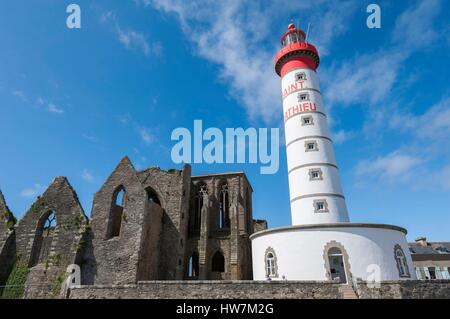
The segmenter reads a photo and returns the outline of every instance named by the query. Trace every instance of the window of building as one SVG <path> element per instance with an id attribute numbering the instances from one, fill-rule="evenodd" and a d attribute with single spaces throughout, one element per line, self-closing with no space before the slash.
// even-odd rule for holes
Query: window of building
<path id="1" fill-rule="evenodd" d="M 212 272 L 224 272 L 225 270 L 225 260 L 223 254 L 219 251 L 217 251 L 214 255 L 212 259 Z"/>
<path id="2" fill-rule="evenodd" d="M 431 277 L 429 279 L 433 280 L 437 278 L 436 275 L 436 268 L 434 267 L 428 267 L 428 272 L 430 276 Z"/>
<path id="3" fill-rule="evenodd" d="M 314 125 L 313 121 L 313 117 L 310 115 L 308 116 L 302 116 L 301 118 L 302 126 L 307 125 Z"/>
<path id="4" fill-rule="evenodd" d="M 229 210 L 229 200 L 228 183 L 223 183 L 220 188 L 219 209 L 219 228 L 221 229 L 230 227 Z"/>
<path id="5" fill-rule="evenodd" d="M 314 151 L 318 151 L 318 149 L 317 142 L 315 141 L 306 141 L 305 144 L 305 151 L 308 152 Z"/>
<path id="6" fill-rule="evenodd" d="M 274 256 L 272 253 L 268 253 L 266 257 L 266 261 L 267 273 L 269 277 L 271 277 L 275 275 L 275 265 Z"/>
<path id="7" fill-rule="evenodd" d="M 328 207 L 327 201 L 325 199 L 322 199 L 318 200 L 314 200 L 313 203 L 315 211 L 315 213 L 322 213 L 329 212 Z"/>
<path id="8" fill-rule="evenodd" d="M 444 279 L 443 276 L 443 267 L 441 267 L 437 266 L 436 268 L 435 266 L 436 278 L 437 279 Z"/>
<path id="9" fill-rule="evenodd" d="M 306 73 L 302 72 L 295 74 L 295 80 L 298 81 L 306 80 L 307 79 L 306 77 Z"/>
<path id="10" fill-rule="evenodd" d="M 269 247 L 266 249 L 265 256 L 265 264 L 266 278 L 269 278 L 278 277 L 277 264 L 277 260 L 275 252 L 273 248 Z"/>
<path id="11" fill-rule="evenodd" d="M 43 235 L 44 237 L 48 237 L 54 230 L 56 227 L 57 222 L 56 221 L 56 217 L 54 213 L 55 212 L 50 212 L 44 223 L 43 231 Z"/>
<path id="12" fill-rule="evenodd" d="M 444 274 L 443 279 L 445 279 L 450 280 L 450 267 L 443 267 L 443 276 Z"/>
<path id="13" fill-rule="evenodd" d="M 308 101 L 310 100 L 309 95 L 308 93 L 299 93 L 297 97 L 299 102 Z"/>
<path id="14" fill-rule="evenodd" d="M 35 264 L 46 262 L 50 256 L 53 239 L 56 235 L 57 222 L 56 215 L 53 211 L 47 211 L 41 218 L 38 223 L 35 234 L 30 254 L 30 261 L 29 263 L 30 267 L 37 265 Z"/>
<path id="15" fill-rule="evenodd" d="M 157 204 L 157 205 L 161 206 L 161 203 L 157 194 L 152 188 L 148 187 L 146 190 L 148 200 L 153 203 Z"/>
<path id="16" fill-rule="evenodd" d="M 198 232 L 200 228 L 201 224 L 201 214 L 202 208 L 204 204 L 204 196 L 208 193 L 208 189 L 206 184 L 202 182 L 195 187 L 195 198 L 194 209 L 191 216 L 190 217 L 190 228 L 191 232 Z"/>
<path id="17" fill-rule="evenodd" d="M 114 193 L 112 203 L 110 214 L 108 231 L 107 240 L 114 237 L 118 237 L 120 234 L 122 223 L 123 212 L 126 199 L 126 195 L 125 190 L 123 186 L 119 186 Z"/>
<path id="18" fill-rule="evenodd" d="M 319 168 L 309 169 L 309 179 L 312 181 L 318 180 L 322 180 L 323 178 L 322 174 L 322 170 Z"/>
<path id="19" fill-rule="evenodd" d="M 426 276 L 424 269 L 421 267 L 415 267 L 416 275 L 418 280 L 423 280 L 427 277 Z"/>
<path id="20" fill-rule="evenodd" d="M 199 273 L 199 256 L 197 252 L 193 252 L 188 261 L 188 265 L 187 274 L 189 278 L 193 278 L 198 277 Z"/>
<path id="21" fill-rule="evenodd" d="M 400 277 L 410 277 L 410 275 L 407 263 L 406 257 L 400 245 L 396 245 L 394 248 L 394 254 L 396 262 Z"/>

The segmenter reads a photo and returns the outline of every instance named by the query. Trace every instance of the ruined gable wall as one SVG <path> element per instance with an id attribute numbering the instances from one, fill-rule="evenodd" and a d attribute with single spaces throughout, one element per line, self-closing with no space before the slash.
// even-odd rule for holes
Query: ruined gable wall
<path id="1" fill-rule="evenodd" d="M 159 240 L 159 270 L 158 279 L 170 280 L 182 279 L 184 266 L 188 216 L 190 185 L 191 169 L 189 165 L 185 165 L 182 170 L 175 170 L 163 171 L 158 168 L 150 168 L 139 173 L 139 177 L 144 188 L 145 189 L 151 188 L 152 191 L 156 193 L 161 203 L 162 209 L 162 219 L 161 234 Z"/>
<path id="2" fill-rule="evenodd" d="M 39 248 L 38 243 L 38 228 L 42 226 L 49 212 L 55 212 L 57 226 L 54 231 L 50 249 L 49 257 L 55 258 L 59 260 L 63 263 L 68 263 L 74 261 L 78 248 L 78 241 L 84 231 L 84 228 L 87 223 L 87 219 L 77 197 L 75 192 L 65 177 L 56 177 L 42 196 L 37 199 L 16 226 L 17 250 L 17 256 L 31 267 L 38 259 Z"/>
<path id="3" fill-rule="evenodd" d="M 125 157 L 121 161 L 99 191 L 95 194 L 92 212 L 92 244 L 87 250 L 85 259 L 91 259 L 83 271 L 84 276 L 93 280 L 97 284 L 115 284 L 134 283 L 137 279 L 137 273 L 141 244 L 143 225 L 145 221 L 146 205 L 146 193 L 129 159 Z M 125 189 L 123 212 L 120 221 L 120 235 L 109 237 L 112 220 L 111 210 L 115 195 L 120 187 Z"/>
<path id="4" fill-rule="evenodd" d="M 8 274 L 11 269 L 15 256 L 15 234 L 13 228 L 16 220 L 12 213 L 9 209 L 7 205 L 1 190 L 0 191 L 0 286 L 4 284 L 6 281 Z"/>
<path id="5" fill-rule="evenodd" d="M 51 298 L 59 295 L 61 284 L 65 276 L 67 266 L 76 262 L 76 257 L 83 248 L 82 238 L 86 230 L 88 221 L 80 204 L 77 195 L 65 177 L 57 177 L 26 213 L 16 226 L 16 241 L 17 259 L 15 267 L 29 267 L 25 285 L 26 298 Z M 56 217 L 56 226 L 49 232 L 43 231 L 44 222 L 52 211 Z"/>

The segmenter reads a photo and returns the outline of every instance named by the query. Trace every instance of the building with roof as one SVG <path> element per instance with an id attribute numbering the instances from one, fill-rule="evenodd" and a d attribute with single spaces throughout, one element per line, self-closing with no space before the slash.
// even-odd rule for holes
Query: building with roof
<path id="1" fill-rule="evenodd" d="M 415 242 L 409 244 L 409 248 L 414 266 L 417 277 L 420 280 L 440 280 L 438 279 L 450 280 L 450 242 L 428 242 L 426 237 L 418 237 Z"/>

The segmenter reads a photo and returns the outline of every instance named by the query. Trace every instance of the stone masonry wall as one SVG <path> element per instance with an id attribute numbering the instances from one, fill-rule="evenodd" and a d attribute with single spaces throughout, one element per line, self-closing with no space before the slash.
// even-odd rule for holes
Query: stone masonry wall
<path id="1" fill-rule="evenodd" d="M 69 298 L 74 299 L 105 299 L 109 298 L 114 299 L 120 298 L 157 299 L 244 299 L 248 298 L 285 299 L 298 299 L 302 298 L 317 299 L 329 299 L 340 298 L 339 284 L 334 283 L 312 282 L 287 282 L 275 281 L 271 282 L 251 281 L 222 281 L 164 281 L 142 282 L 135 285 L 115 286 L 87 286 L 71 289 Z"/>
<path id="2" fill-rule="evenodd" d="M 214 280 L 218 279 L 233 280 L 251 279 L 251 260 L 250 242 L 248 238 L 252 231 L 250 226 L 252 221 L 251 198 L 252 189 L 243 173 L 226 173 L 224 174 L 200 175 L 192 177 L 190 214 L 192 218 L 195 214 L 197 193 L 200 185 L 206 185 L 208 193 L 206 197 L 202 211 L 200 233 L 196 234 L 191 231 L 187 247 L 187 260 L 194 251 L 199 253 L 200 280 Z M 222 194 L 222 186 L 226 183 L 228 187 L 228 209 L 229 223 L 228 227 L 220 228 L 220 210 L 219 205 Z M 218 250 L 225 259 L 224 272 L 212 272 L 211 266 L 213 256 Z"/>
<path id="3" fill-rule="evenodd" d="M 144 224 L 148 225 L 147 218 L 152 219 L 151 223 L 161 223 L 161 216 L 147 216 L 149 212 L 156 212 L 156 210 L 148 210 L 147 194 L 139 179 L 135 170 L 129 159 L 125 157 L 120 162 L 99 191 L 95 194 L 92 211 L 92 246 L 88 247 L 85 258 L 87 261 L 82 270 L 86 284 L 126 284 L 136 282 L 138 277 L 138 269 L 141 253 L 142 243 L 145 233 Z M 123 212 L 119 219 L 120 227 L 120 233 L 115 237 L 111 231 L 114 218 L 111 213 L 113 205 L 120 189 L 124 189 L 123 202 Z"/>
<path id="4" fill-rule="evenodd" d="M 156 167 L 150 168 L 138 173 L 139 178 L 144 188 L 149 189 L 156 193 L 163 209 L 159 254 L 159 271 L 158 278 L 168 280 L 182 279 L 184 266 L 187 226 L 191 171 L 189 165 L 185 165 L 183 170 L 175 170 L 163 171 Z"/>
<path id="5" fill-rule="evenodd" d="M 77 196 L 69 182 L 65 177 L 57 177 L 31 207 L 17 224 L 15 230 L 17 263 L 26 265 L 30 268 L 25 285 L 29 298 L 40 297 L 54 297 L 59 295 L 59 289 L 68 265 L 76 262 L 77 256 L 83 248 L 81 240 L 86 230 L 88 222 Z M 56 225 L 46 232 L 44 228 L 46 219 L 52 212 L 56 217 Z M 48 287 L 53 287 L 49 291 Z"/>
<path id="6" fill-rule="evenodd" d="M 341 284 L 329 282 L 316 282 L 310 281 L 306 282 L 294 281 L 203 281 L 154 281 L 150 282 L 141 282 L 135 285 L 115 286 L 84 286 L 71 289 L 69 299 L 123 299 L 127 298 L 152 299 L 271 299 L 343 299 Z M 362 299 L 398 298 L 409 299 L 440 298 L 450 299 L 450 281 L 404 281 L 400 282 L 383 282 L 380 289 L 369 289 L 366 284 L 359 282 L 358 297 Z"/>
<path id="7" fill-rule="evenodd" d="M 15 223 L 15 218 L 9 209 L 7 205 L 3 195 L 0 190 L 0 286 L 4 284 L 6 280 L 6 278 L 14 260 L 15 250 L 15 235 L 13 231 L 13 227 Z"/>
<path id="8" fill-rule="evenodd" d="M 87 219 L 82 209 L 77 196 L 73 189 L 65 177 L 57 177 L 24 215 L 21 220 L 17 223 L 16 228 L 17 254 L 20 259 L 31 267 L 37 264 L 40 251 L 39 238 L 42 234 L 42 230 L 46 218 L 52 211 L 56 217 L 56 227 L 54 231 L 50 249 L 49 257 L 54 257 L 61 261 L 71 263 L 74 259 L 77 251 L 78 237 L 82 235 L 81 231 L 87 223 Z"/>
<path id="9" fill-rule="evenodd" d="M 372 288 L 363 282 L 358 282 L 357 287 L 357 293 L 360 299 L 376 299 L 380 298 L 389 299 L 434 299 L 439 298 L 450 299 L 450 280 L 444 280 L 422 281 L 420 280 L 406 280 L 402 281 L 396 281 L 382 282 L 379 288 Z"/>

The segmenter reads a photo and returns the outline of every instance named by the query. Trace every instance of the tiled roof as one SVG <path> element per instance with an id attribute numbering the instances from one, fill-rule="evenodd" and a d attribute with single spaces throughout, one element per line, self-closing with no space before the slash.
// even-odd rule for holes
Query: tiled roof
<path id="1" fill-rule="evenodd" d="M 430 242 L 425 246 L 420 245 L 422 244 L 417 243 L 413 242 L 415 243 L 409 243 L 409 247 L 412 254 L 440 254 L 444 253 L 450 254 L 450 242 Z"/>

